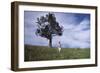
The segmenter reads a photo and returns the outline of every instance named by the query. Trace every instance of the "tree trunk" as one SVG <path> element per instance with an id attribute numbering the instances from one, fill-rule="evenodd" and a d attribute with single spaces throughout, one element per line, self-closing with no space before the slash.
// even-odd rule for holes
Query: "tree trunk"
<path id="1" fill-rule="evenodd" d="M 49 47 L 52 47 L 52 37 L 50 37 L 49 42 Z"/>

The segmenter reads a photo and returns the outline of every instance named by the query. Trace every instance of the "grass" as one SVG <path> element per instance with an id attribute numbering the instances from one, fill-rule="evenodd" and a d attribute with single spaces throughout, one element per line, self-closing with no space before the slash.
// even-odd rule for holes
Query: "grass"
<path id="1" fill-rule="evenodd" d="M 25 45 L 24 58 L 25 61 L 35 61 L 50 60 L 56 60 L 71 59 L 83 59 L 90 58 L 90 49 L 88 48 L 81 49 L 77 48 L 62 48 L 60 52 L 59 52 L 57 48 L 53 48 L 41 46 L 35 46 Z"/>

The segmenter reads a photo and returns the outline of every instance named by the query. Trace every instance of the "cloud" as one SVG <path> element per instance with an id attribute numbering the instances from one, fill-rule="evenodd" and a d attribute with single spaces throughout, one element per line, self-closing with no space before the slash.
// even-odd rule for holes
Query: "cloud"
<path id="1" fill-rule="evenodd" d="M 69 23 L 72 19 L 73 23 L 69 24 L 66 22 L 67 23 L 63 22 L 62 26 L 63 24 L 64 30 L 63 35 L 59 38 L 58 38 L 55 37 L 53 42 L 56 43 L 58 39 L 59 39 L 60 42 L 61 40 L 62 46 L 62 47 L 67 48 L 65 47 L 72 48 L 89 48 L 90 46 L 90 19 L 86 17 L 85 17 L 80 21 L 78 21 L 78 18 L 76 22 L 75 19 L 76 21 L 75 15 L 73 17 L 71 16 L 72 17 L 70 21 L 69 21 Z M 66 20 L 70 20 L 67 18 L 66 18 Z"/>
<path id="2" fill-rule="evenodd" d="M 57 42 L 60 41 L 63 48 L 89 48 L 90 46 L 90 16 L 89 14 L 85 14 L 71 13 L 56 13 L 55 11 L 54 15 L 55 13 L 56 18 L 60 25 L 62 25 L 64 27 L 64 31 L 62 36 L 57 36 L 53 37 L 53 42 L 52 42 L 54 47 L 57 47 Z M 26 11 L 24 15 L 25 30 L 24 34 L 25 40 L 24 39 L 25 44 L 36 45 L 48 46 L 48 40 L 45 38 L 38 36 L 35 35 L 35 33 L 37 26 L 36 22 L 36 18 L 47 14 L 49 12 L 38 12 L 30 11 Z"/>

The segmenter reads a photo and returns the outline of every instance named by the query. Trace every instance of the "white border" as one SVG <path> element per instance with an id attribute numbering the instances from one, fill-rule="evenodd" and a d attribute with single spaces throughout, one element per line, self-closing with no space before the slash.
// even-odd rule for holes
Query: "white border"
<path id="1" fill-rule="evenodd" d="M 46 67 L 55 66 L 59 66 L 70 65 L 68 66 L 72 65 L 76 65 L 91 64 L 95 64 L 95 24 L 94 26 L 95 22 L 95 11 L 91 9 L 84 9 L 72 8 L 68 8 L 54 7 L 37 6 L 29 6 L 19 5 L 19 16 L 18 14 L 19 18 L 19 68 L 28 68 L 29 66 L 29 68 L 33 67 L 31 68 L 40 67 Z M 35 11 L 50 11 L 54 12 L 52 11 L 57 12 L 67 12 L 82 13 L 90 13 L 91 15 L 91 19 L 90 17 L 91 21 L 91 58 L 89 59 L 85 59 L 71 60 L 59 60 L 55 61 L 57 60 L 51 61 L 40 61 L 28 62 L 24 62 L 24 33 L 23 35 L 24 31 L 24 10 Z"/>

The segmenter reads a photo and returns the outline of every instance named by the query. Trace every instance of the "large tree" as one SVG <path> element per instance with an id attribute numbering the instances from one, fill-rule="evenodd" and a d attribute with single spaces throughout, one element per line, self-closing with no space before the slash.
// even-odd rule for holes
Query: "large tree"
<path id="1" fill-rule="evenodd" d="M 36 31 L 36 35 L 38 35 L 42 37 L 47 38 L 49 41 L 49 46 L 52 47 L 52 40 L 53 36 L 61 36 L 63 32 L 63 27 L 59 25 L 59 24 L 56 20 L 56 18 L 54 14 L 53 13 L 49 13 L 44 16 L 40 16 L 42 17 L 37 18 L 37 22 L 36 22 L 38 27 Z"/>

